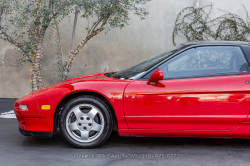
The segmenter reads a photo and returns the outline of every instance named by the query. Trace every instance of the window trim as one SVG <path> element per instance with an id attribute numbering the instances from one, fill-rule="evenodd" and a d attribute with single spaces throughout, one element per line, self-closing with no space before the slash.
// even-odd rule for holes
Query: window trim
<path id="1" fill-rule="evenodd" d="M 248 68 L 250 69 L 249 63 L 248 59 L 241 45 L 229 44 L 211 44 L 207 45 L 192 45 L 184 49 L 179 52 L 178 52 L 170 57 L 164 60 L 155 66 L 150 69 L 138 79 L 137 80 L 145 81 L 149 79 L 150 78 L 144 78 L 146 75 L 155 70 L 160 66 L 173 58 L 184 52 L 194 48 L 201 47 L 206 47 L 219 46 L 223 46 L 238 47 L 240 48 L 245 59 L 247 64 L 248 64 Z M 164 80 L 184 79 L 196 78 L 211 77 L 225 76 L 238 75 L 250 74 L 250 71 L 249 69 L 249 72 L 240 72 L 240 71 L 237 73 L 227 73 L 209 74 L 202 75 L 190 76 L 184 76 L 176 77 L 164 78 Z M 249 45 L 246 46 L 248 46 L 250 47 Z"/>

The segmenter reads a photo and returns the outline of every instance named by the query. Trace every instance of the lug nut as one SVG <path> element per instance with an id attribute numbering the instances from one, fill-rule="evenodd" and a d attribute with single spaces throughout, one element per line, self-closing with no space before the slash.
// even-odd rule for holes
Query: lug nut
<path id="1" fill-rule="evenodd" d="M 88 128 L 84 127 L 82 128 L 85 130 Z"/>
<path id="2" fill-rule="evenodd" d="M 87 120 L 90 120 L 89 116 L 88 118 L 87 116 Z"/>
<path id="3" fill-rule="evenodd" d="M 84 118 L 82 117 L 79 119 L 84 120 Z"/>
<path id="4" fill-rule="evenodd" d="M 92 126 L 92 124 L 90 123 L 87 125 Z"/>
<path id="5" fill-rule="evenodd" d="M 81 126 L 83 124 L 80 123 L 77 125 Z"/>

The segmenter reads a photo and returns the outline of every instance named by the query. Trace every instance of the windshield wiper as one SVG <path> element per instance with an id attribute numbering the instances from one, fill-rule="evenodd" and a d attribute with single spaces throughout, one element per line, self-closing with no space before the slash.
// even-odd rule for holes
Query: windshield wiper
<path id="1" fill-rule="evenodd" d="M 117 72 L 111 72 L 106 74 L 109 75 L 107 76 L 114 78 L 114 74 Z"/>
<path id="2" fill-rule="evenodd" d="M 109 73 L 109 76 L 113 78 L 113 76 L 114 78 L 113 73 Z"/>

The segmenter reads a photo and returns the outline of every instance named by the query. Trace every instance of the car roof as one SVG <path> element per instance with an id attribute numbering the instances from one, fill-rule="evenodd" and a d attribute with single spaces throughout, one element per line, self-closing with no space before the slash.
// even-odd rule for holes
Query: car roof
<path id="1" fill-rule="evenodd" d="M 200 41 L 196 42 L 190 42 L 182 43 L 181 45 L 187 46 L 196 45 L 250 45 L 250 43 L 246 42 L 238 41 Z"/>

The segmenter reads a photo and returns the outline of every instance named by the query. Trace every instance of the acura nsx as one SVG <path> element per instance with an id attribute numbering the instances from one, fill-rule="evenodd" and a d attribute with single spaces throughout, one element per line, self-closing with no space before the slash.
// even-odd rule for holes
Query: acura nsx
<path id="1" fill-rule="evenodd" d="M 59 128 L 62 136 L 72 145 L 79 148 L 92 148 L 100 146 L 108 139 L 112 131 L 116 129 L 120 136 L 155 137 L 202 137 L 233 138 L 250 138 L 250 44 L 246 42 L 225 42 L 202 42 L 184 43 L 134 66 L 118 72 L 102 73 L 78 77 L 54 84 L 31 93 L 17 100 L 14 106 L 15 113 L 19 124 L 19 130 L 24 136 L 47 137 L 52 137 L 53 133 Z"/>

